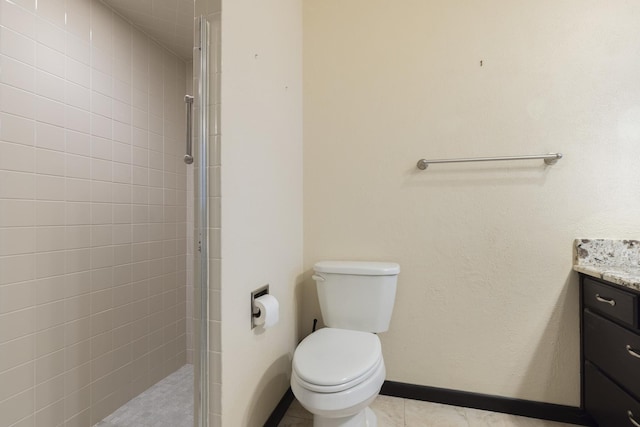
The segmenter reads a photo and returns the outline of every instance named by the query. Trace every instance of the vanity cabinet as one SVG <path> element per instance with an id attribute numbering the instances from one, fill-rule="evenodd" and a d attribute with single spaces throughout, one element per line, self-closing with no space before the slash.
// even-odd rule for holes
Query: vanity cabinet
<path id="1" fill-rule="evenodd" d="M 599 427 L 640 427 L 640 292 L 582 274 L 580 278 L 581 288 L 582 366 L 583 371 L 582 392 L 582 400 L 585 411 L 594 419 Z"/>

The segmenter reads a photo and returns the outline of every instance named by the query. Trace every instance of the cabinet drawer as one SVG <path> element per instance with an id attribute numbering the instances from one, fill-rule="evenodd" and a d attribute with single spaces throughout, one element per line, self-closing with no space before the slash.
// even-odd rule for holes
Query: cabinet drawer
<path id="1" fill-rule="evenodd" d="M 599 427 L 635 427 L 640 424 L 640 402 L 634 399 L 601 373 L 596 367 L 588 362 L 585 362 L 585 409 L 595 420 Z"/>
<path id="2" fill-rule="evenodd" d="M 590 278 L 585 276 L 583 280 L 583 300 L 584 306 L 618 320 L 634 328 L 638 328 L 638 299 L 637 295 L 630 293 L 596 281 Z"/>
<path id="3" fill-rule="evenodd" d="M 595 364 L 604 372 L 634 396 L 640 399 L 640 335 L 622 327 L 586 309 L 584 313 L 584 358 Z"/>

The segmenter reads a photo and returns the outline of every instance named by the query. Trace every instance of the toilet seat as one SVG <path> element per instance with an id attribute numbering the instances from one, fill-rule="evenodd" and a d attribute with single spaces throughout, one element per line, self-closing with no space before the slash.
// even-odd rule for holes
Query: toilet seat
<path id="1" fill-rule="evenodd" d="M 380 341 L 377 335 L 371 333 L 333 328 L 323 328 L 305 338 L 295 351 L 293 361 L 293 368 L 298 384 L 308 390 L 320 393 L 336 393 L 356 386 L 366 380 L 379 370 L 383 361 Z"/>
<path id="2" fill-rule="evenodd" d="M 378 371 L 383 362 L 381 357 L 378 362 L 368 371 L 363 375 L 351 381 L 342 384 L 327 386 L 310 383 L 300 378 L 300 377 L 294 370 L 294 376 L 298 384 L 307 390 L 319 393 L 335 393 L 350 389 L 360 384 L 370 378 L 374 373 Z"/>
<path id="3" fill-rule="evenodd" d="M 363 410 L 371 404 L 378 394 L 385 379 L 386 373 L 383 361 L 368 378 L 364 379 L 358 384 L 345 390 L 338 392 L 318 392 L 310 390 L 302 383 L 295 371 L 292 372 L 291 387 L 294 395 L 302 406 L 314 415 L 314 420 L 318 421 L 317 417 L 333 419 L 352 416 Z M 325 424 L 319 423 L 320 426 Z M 337 424 L 329 424 L 334 426 Z"/>

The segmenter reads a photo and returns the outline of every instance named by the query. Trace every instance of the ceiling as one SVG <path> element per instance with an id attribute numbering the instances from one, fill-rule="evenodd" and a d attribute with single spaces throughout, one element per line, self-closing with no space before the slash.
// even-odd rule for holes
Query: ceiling
<path id="1" fill-rule="evenodd" d="M 137 27 L 187 62 L 192 59 L 193 43 L 194 8 L 194 0 L 101 0 L 106 4 L 130 21 Z"/>

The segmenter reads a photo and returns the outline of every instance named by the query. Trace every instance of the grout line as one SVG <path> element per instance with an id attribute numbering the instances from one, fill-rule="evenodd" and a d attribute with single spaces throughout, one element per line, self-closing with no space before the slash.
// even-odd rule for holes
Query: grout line
<path id="1" fill-rule="evenodd" d="M 406 411 L 406 399 L 402 399 L 402 406 L 403 424 L 405 427 L 407 426 Z"/>

